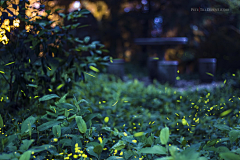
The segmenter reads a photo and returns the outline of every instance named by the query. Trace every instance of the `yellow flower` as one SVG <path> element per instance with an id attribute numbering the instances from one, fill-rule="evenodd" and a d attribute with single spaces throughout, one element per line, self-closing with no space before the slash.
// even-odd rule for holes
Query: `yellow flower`
<path id="1" fill-rule="evenodd" d="M 124 132 L 124 134 L 123 132 L 124 136 L 127 136 L 127 133 Z"/>

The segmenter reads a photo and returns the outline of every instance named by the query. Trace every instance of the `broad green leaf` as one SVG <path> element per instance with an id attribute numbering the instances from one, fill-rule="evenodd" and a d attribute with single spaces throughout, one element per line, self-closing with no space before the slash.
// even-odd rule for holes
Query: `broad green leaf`
<path id="1" fill-rule="evenodd" d="M 216 152 L 221 153 L 226 152 L 230 152 L 230 151 L 227 147 L 221 146 L 217 148 Z"/>
<path id="2" fill-rule="evenodd" d="M 67 119 L 68 122 L 71 122 L 76 116 L 76 114 L 74 114 L 74 115 L 68 118 Z"/>
<path id="3" fill-rule="evenodd" d="M 40 146 L 35 146 L 30 148 L 29 151 L 36 153 L 41 152 L 45 150 L 48 150 L 50 148 L 55 148 L 55 146 L 47 144 Z"/>
<path id="4" fill-rule="evenodd" d="M 0 128 L 2 128 L 4 126 L 3 121 L 1 114 L 0 115 Z"/>
<path id="5" fill-rule="evenodd" d="M 99 143 L 97 142 L 90 142 L 86 144 L 86 147 L 93 146 L 94 146 L 94 147 L 99 145 Z"/>
<path id="6" fill-rule="evenodd" d="M 229 138 L 231 143 L 232 143 L 237 139 L 240 134 L 240 130 L 231 130 L 229 133 Z"/>
<path id="7" fill-rule="evenodd" d="M 100 115 L 102 114 L 96 113 L 92 114 L 87 115 L 89 116 L 84 117 L 85 121 L 88 122 L 88 121 L 93 119 L 94 118 L 98 116 L 102 116 Z"/>
<path id="8" fill-rule="evenodd" d="M 38 86 L 33 84 L 29 84 L 26 86 L 37 88 Z"/>
<path id="9" fill-rule="evenodd" d="M 126 151 L 124 153 L 124 157 L 125 159 L 129 159 L 131 157 L 135 155 L 135 153 L 131 150 Z"/>
<path id="10" fill-rule="evenodd" d="M 61 138 L 61 126 L 57 125 L 56 125 L 54 126 L 53 126 L 52 130 L 55 137 L 59 138 L 60 136 Z"/>
<path id="11" fill-rule="evenodd" d="M 170 146 L 169 149 L 169 151 L 172 157 L 173 156 L 175 158 L 177 151 L 177 147 L 175 146 Z"/>
<path id="12" fill-rule="evenodd" d="M 109 150 L 120 150 L 126 147 L 124 146 L 126 145 L 124 141 L 120 140 Z"/>
<path id="13" fill-rule="evenodd" d="M 20 150 L 27 151 L 28 150 L 30 145 L 36 140 L 32 139 L 30 140 L 22 140 L 23 144 L 20 146 Z"/>
<path id="14" fill-rule="evenodd" d="M 232 152 L 223 152 L 225 153 L 220 153 L 219 156 L 225 160 L 240 160 L 240 156 Z"/>
<path id="15" fill-rule="evenodd" d="M 162 147 L 163 146 L 154 145 L 153 147 L 149 147 L 143 148 L 140 150 L 140 153 L 151 154 L 166 154 L 166 148 Z"/>
<path id="16" fill-rule="evenodd" d="M 93 151 L 99 155 L 102 153 L 103 147 L 100 145 L 98 145 L 94 147 Z"/>
<path id="17" fill-rule="evenodd" d="M 59 143 L 64 145 L 65 146 L 72 146 L 71 142 L 72 144 L 72 139 L 61 139 L 59 142 Z"/>
<path id="18" fill-rule="evenodd" d="M 58 116 L 56 120 L 62 120 L 67 118 L 64 116 Z"/>
<path id="19" fill-rule="evenodd" d="M 230 131 L 230 127 L 226 125 L 222 124 L 216 124 L 213 126 L 219 129 L 219 130 L 226 131 Z"/>
<path id="20" fill-rule="evenodd" d="M 39 102 L 49 100 L 55 98 L 61 98 L 55 94 L 48 94 L 50 95 L 46 95 L 39 99 Z"/>
<path id="21" fill-rule="evenodd" d="M 19 160 L 30 160 L 31 155 L 31 151 L 27 151 L 25 152 L 21 155 L 21 156 Z"/>
<path id="22" fill-rule="evenodd" d="M 207 142 L 206 146 L 212 146 L 216 144 L 218 140 L 219 142 L 219 139 L 214 139 L 212 140 Z"/>
<path id="23" fill-rule="evenodd" d="M 3 160 L 9 160 L 13 158 L 14 157 L 13 153 L 8 154 L 4 153 L 3 152 L 0 156 L 0 159 Z"/>
<path id="24" fill-rule="evenodd" d="M 69 112 L 67 109 L 65 109 L 64 114 L 65 117 L 68 117 L 70 113 Z"/>
<path id="25" fill-rule="evenodd" d="M 98 154 L 97 154 L 93 151 L 94 147 L 92 146 L 91 146 L 86 149 L 89 154 L 98 158 Z"/>
<path id="26" fill-rule="evenodd" d="M 78 128 L 81 133 L 86 133 L 87 129 L 86 123 L 85 122 L 82 118 L 82 116 L 76 116 L 75 118 Z"/>
<path id="27" fill-rule="evenodd" d="M 170 128 L 166 127 L 162 129 L 160 133 L 160 138 L 161 142 L 163 145 L 167 144 L 169 137 L 169 129 Z"/>
<path id="28" fill-rule="evenodd" d="M 205 157 L 200 157 L 196 160 L 209 160 Z"/>
<path id="29" fill-rule="evenodd" d="M 66 98 L 68 95 L 68 93 L 67 93 L 62 97 L 61 97 L 59 101 L 54 104 L 65 103 L 66 103 Z"/>
<path id="30" fill-rule="evenodd" d="M 36 128 L 40 131 L 42 131 L 47 130 L 47 129 L 59 124 L 60 123 L 62 122 L 56 121 L 50 121 L 45 123 L 44 123 Z"/>
<path id="31" fill-rule="evenodd" d="M 27 118 L 21 125 L 21 132 L 22 134 L 28 130 L 30 128 L 27 126 L 30 126 L 35 123 L 36 119 L 35 117 L 31 116 Z"/>
<path id="32" fill-rule="evenodd" d="M 185 159 L 190 159 L 194 160 L 198 158 L 199 158 L 200 154 L 200 153 L 196 151 L 198 149 L 195 147 L 192 147 L 188 148 L 182 152 L 180 153 L 185 156 Z"/>

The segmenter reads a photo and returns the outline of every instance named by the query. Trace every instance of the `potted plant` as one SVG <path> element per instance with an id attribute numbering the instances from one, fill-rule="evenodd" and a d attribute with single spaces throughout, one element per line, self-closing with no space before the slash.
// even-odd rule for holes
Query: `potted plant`
<path id="1" fill-rule="evenodd" d="M 216 62 L 217 62 L 216 58 L 203 58 L 199 59 L 199 67 L 200 81 L 203 83 L 209 83 L 213 82 L 215 73 L 216 71 Z"/>

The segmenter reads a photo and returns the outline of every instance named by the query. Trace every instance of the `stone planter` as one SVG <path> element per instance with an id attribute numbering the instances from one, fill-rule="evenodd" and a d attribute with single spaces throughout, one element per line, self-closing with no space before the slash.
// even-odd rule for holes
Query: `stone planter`
<path id="1" fill-rule="evenodd" d="M 125 62 L 124 59 L 115 59 L 111 61 L 113 62 L 112 63 L 110 62 L 109 61 L 108 72 L 110 74 L 112 74 L 116 76 L 121 78 L 123 81 L 123 77 L 125 73 L 124 72 L 124 66 Z"/>
<path id="2" fill-rule="evenodd" d="M 174 86 L 176 84 L 177 70 L 178 65 L 178 61 L 159 61 L 158 64 L 158 79 L 160 83 L 169 83 L 169 84 Z"/>
<path id="3" fill-rule="evenodd" d="M 216 62 L 217 62 L 216 58 L 201 58 L 203 59 L 199 59 L 199 67 L 200 81 L 203 83 L 209 83 L 213 82 L 215 73 L 216 71 Z"/>
<path id="4" fill-rule="evenodd" d="M 148 60 L 147 64 L 149 79 L 150 77 L 150 79 L 152 83 L 154 79 L 157 79 L 158 71 L 158 61 L 157 57 L 149 57 Z"/>

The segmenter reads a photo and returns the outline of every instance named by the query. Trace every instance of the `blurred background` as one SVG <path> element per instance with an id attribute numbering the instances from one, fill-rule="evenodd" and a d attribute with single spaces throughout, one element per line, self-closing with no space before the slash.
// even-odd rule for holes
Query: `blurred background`
<path id="1" fill-rule="evenodd" d="M 44 1 L 30 0 L 30 4 L 35 9 L 40 8 L 40 4 L 44 4 L 47 9 L 54 10 L 58 8 L 65 9 L 58 12 L 68 13 L 83 8 L 88 10 L 92 13 L 84 18 L 79 19 L 79 23 L 90 26 L 73 31 L 75 36 L 81 38 L 86 36 L 90 36 L 92 41 L 98 40 L 102 42 L 110 52 L 109 54 L 114 58 L 122 58 L 126 61 L 125 69 L 127 74 L 131 74 L 140 73 L 144 75 L 147 74 L 146 66 L 148 57 L 157 56 L 158 50 L 151 46 L 144 46 L 133 43 L 135 38 L 179 37 L 187 37 L 189 42 L 185 45 L 164 46 L 164 56 L 165 60 L 177 60 L 179 63 L 178 69 L 180 74 L 188 76 L 196 74 L 198 70 L 197 62 L 199 58 L 217 58 L 217 75 L 227 72 L 233 72 L 240 68 L 240 15 L 239 17 L 240 0 L 234 0 L 229 1 L 221 0 L 173 0 L 169 1 L 165 0 L 78 0 L 80 1 L 68 0 Z M 51 20 L 62 20 L 56 15 L 52 15 Z M 66 19 L 63 23 L 70 24 Z M 58 24 L 56 21 L 53 26 Z M 32 14 L 30 11 L 26 14 Z"/>

